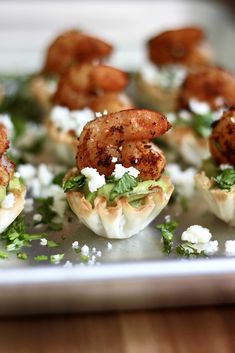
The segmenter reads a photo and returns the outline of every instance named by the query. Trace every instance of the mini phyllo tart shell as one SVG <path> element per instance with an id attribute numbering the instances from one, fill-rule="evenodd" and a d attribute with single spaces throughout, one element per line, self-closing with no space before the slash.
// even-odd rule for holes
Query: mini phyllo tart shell
<path id="1" fill-rule="evenodd" d="M 205 172 L 203 171 L 195 175 L 195 179 L 197 187 L 202 196 L 206 202 L 211 212 L 220 219 L 225 222 L 231 226 L 235 226 L 235 185 L 231 187 L 230 191 L 214 188 L 213 189 L 214 184 L 212 179 L 206 176 Z"/>
<path id="2" fill-rule="evenodd" d="M 24 185 L 23 184 L 20 190 L 16 189 L 14 189 L 10 191 L 14 196 L 14 203 L 12 207 L 8 208 L 4 208 L 0 207 L 0 234 L 14 221 L 24 208 L 25 199 L 26 189 Z"/>
<path id="3" fill-rule="evenodd" d="M 81 222 L 84 224 L 96 234 L 107 238 L 116 239 L 123 239 L 128 238 L 139 232 L 149 225 L 150 222 L 153 221 L 167 204 L 169 200 L 174 188 L 168 176 L 164 175 L 161 178 L 166 186 L 166 192 L 159 186 L 156 191 L 149 194 L 143 198 L 143 201 L 139 207 L 134 207 L 128 202 L 128 198 L 125 196 L 117 199 L 115 205 L 111 206 L 107 205 L 107 200 L 105 196 L 97 196 L 94 201 L 93 205 L 86 199 L 84 195 L 79 192 L 73 191 L 67 192 L 67 199 L 70 206 Z"/>

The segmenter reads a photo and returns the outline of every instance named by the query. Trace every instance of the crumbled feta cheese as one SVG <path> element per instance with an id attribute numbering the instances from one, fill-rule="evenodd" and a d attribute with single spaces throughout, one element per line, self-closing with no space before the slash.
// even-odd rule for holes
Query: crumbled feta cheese
<path id="1" fill-rule="evenodd" d="M 78 241 L 74 241 L 72 244 L 72 248 L 74 249 L 78 249 L 79 247 L 79 242 Z"/>
<path id="2" fill-rule="evenodd" d="M 166 215 L 165 218 L 165 222 L 168 223 L 171 221 L 171 216 L 170 215 Z"/>
<path id="3" fill-rule="evenodd" d="M 168 120 L 171 124 L 175 123 L 176 119 L 176 114 L 172 112 L 170 112 L 166 113 L 166 115 Z"/>
<path id="4" fill-rule="evenodd" d="M 46 238 L 41 238 L 40 241 L 40 245 L 43 246 L 47 246 L 48 241 L 47 240 Z"/>
<path id="5" fill-rule="evenodd" d="M 202 243 L 193 244 L 193 247 L 197 249 L 199 252 L 204 251 L 204 253 L 210 255 L 208 254 L 213 254 L 218 251 L 218 241 L 216 240 L 212 241 L 210 241 L 207 243 L 202 244 Z"/>
<path id="6" fill-rule="evenodd" d="M 81 249 L 81 254 L 84 256 L 88 256 L 89 254 L 89 247 L 86 245 L 84 245 Z"/>
<path id="7" fill-rule="evenodd" d="M 189 198 L 193 196 L 195 185 L 194 177 L 196 173 L 196 169 L 195 169 L 191 167 L 183 171 L 178 164 L 174 163 L 168 163 L 166 167 L 166 173 L 169 174 L 173 184 L 176 186 L 177 191 L 181 196 Z"/>
<path id="8" fill-rule="evenodd" d="M 137 178 L 140 172 L 136 168 L 132 167 L 126 168 L 121 164 L 117 164 L 116 163 L 115 168 L 112 174 L 115 178 L 116 179 L 121 179 L 125 173 L 127 173 L 132 176 L 136 178 Z"/>
<path id="9" fill-rule="evenodd" d="M 36 175 L 37 172 L 35 167 L 30 164 L 26 164 L 24 165 L 20 165 L 18 168 L 18 170 L 21 176 L 25 181 L 28 180 L 33 179 Z"/>
<path id="10" fill-rule="evenodd" d="M 8 193 L 3 200 L 1 204 L 1 207 L 5 209 L 9 209 L 13 207 L 15 202 L 15 197 L 13 193 Z"/>
<path id="11" fill-rule="evenodd" d="M 108 111 L 106 110 L 104 110 L 103 113 L 103 115 L 108 115 Z"/>
<path id="12" fill-rule="evenodd" d="M 41 222 L 42 218 L 42 215 L 40 214 L 36 214 L 33 216 L 33 220 L 37 222 Z"/>
<path id="13" fill-rule="evenodd" d="M 192 119 L 192 115 L 189 111 L 185 110 L 180 110 L 178 114 L 180 118 L 181 119 L 187 122 L 188 122 Z"/>
<path id="14" fill-rule="evenodd" d="M 189 102 L 189 106 L 192 112 L 196 113 L 201 115 L 206 114 L 210 112 L 210 108 L 209 104 L 205 102 L 201 102 L 196 99 L 192 98 Z"/>
<path id="15" fill-rule="evenodd" d="M 60 129 L 64 132 L 66 133 L 70 131 L 74 131 L 78 137 L 81 133 L 85 125 L 90 121 L 94 120 L 95 116 L 92 110 L 88 108 L 86 108 L 79 110 L 71 110 L 71 111 L 67 108 L 59 106 L 55 106 L 52 110 L 49 119 L 54 123 L 56 127 Z"/>
<path id="16" fill-rule="evenodd" d="M 96 191 L 104 185 L 105 185 L 105 177 L 104 175 L 100 175 L 96 169 L 88 167 L 81 169 L 81 174 L 85 176 L 88 180 L 88 187 L 91 193 Z"/>
<path id="17" fill-rule="evenodd" d="M 29 213 L 33 211 L 33 207 L 34 201 L 32 198 L 28 198 L 26 199 L 25 200 L 24 211 L 27 213 Z"/>
<path id="18" fill-rule="evenodd" d="M 187 241 L 193 243 L 208 243 L 210 240 L 212 236 L 212 235 L 209 229 L 201 226 L 199 225 L 192 225 L 183 232 L 181 238 L 183 241 Z"/>
<path id="19" fill-rule="evenodd" d="M 108 250 L 112 250 L 112 245 L 109 241 L 107 244 L 107 246 Z"/>
<path id="20" fill-rule="evenodd" d="M 15 172 L 14 175 L 15 178 L 20 178 L 20 173 L 19 172 Z"/>
<path id="21" fill-rule="evenodd" d="M 53 257 L 53 263 L 55 264 L 59 264 L 61 260 L 61 255 L 59 254 L 55 254 L 57 255 L 52 255 Z"/>
<path id="22" fill-rule="evenodd" d="M 229 164 L 220 164 L 219 166 L 220 170 L 231 169 L 233 169 L 233 166 Z"/>
<path id="23" fill-rule="evenodd" d="M 49 170 L 47 166 L 44 164 L 40 164 L 38 168 L 38 178 L 41 184 L 41 185 L 48 186 L 52 181 L 54 176 L 53 175 Z"/>
<path id="24" fill-rule="evenodd" d="M 100 112 L 96 112 L 95 115 L 96 118 L 98 118 L 102 117 L 102 113 Z"/>
<path id="25" fill-rule="evenodd" d="M 7 131 L 8 138 L 11 140 L 13 139 L 15 132 L 14 126 L 9 115 L 7 114 L 0 114 L 0 124 L 4 125 Z"/>
<path id="26" fill-rule="evenodd" d="M 114 163 L 115 163 L 119 160 L 118 159 L 117 157 L 112 157 L 112 160 L 110 160 Z"/>
<path id="27" fill-rule="evenodd" d="M 101 251 L 97 251 L 96 255 L 97 257 L 101 257 L 102 256 L 102 252 Z"/>
<path id="28" fill-rule="evenodd" d="M 227 240 L 225 243 L 225 251 L 227 255 L 235 255 L 235 240 Z"/>
<path id="29" fill-rule="evenodd" d="M 92 253 L 96 253 L 96 251 L 97 251 L 95 247 L 92 248 Z"/>

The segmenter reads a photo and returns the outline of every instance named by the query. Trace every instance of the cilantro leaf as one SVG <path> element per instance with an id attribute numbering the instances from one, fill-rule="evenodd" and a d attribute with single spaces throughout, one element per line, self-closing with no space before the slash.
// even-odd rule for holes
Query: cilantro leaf
<path id="1" fill-rule="evenodd" d="M 8 259 L 8 254 L 6 252 L 2 251 L 0 251 L 0 259 Z"/>
<path id="2" fill-rule="evenodd" d="M 224 189 L 229 191 L 234 184 L 235 186 L 235 169 L 231 169 L 227 168 L 229 169 L 225 169 L 219 174 L 215 177 L 214 176 L 214 180 L 220 189 Z"/>
<path id="3" fill-rule="evenodd" d="M 46 224 L 49 230 L 57 231 L 62 229 L 63 228 L 63 224 L 54 222 L 53 219 L 57 215 L 55 211 L 52 208 L 54 202 L 54 198 L 53 197 L 49 197 L 47 198 L 41 198 L 37 199 L 39 206 L 37 209 L 38 213 L 42 216 L 42 219 L 39 221 L 37 221 L 34 223 L 35 225 L 40 224 Z"/>
<path id="4" fill-rule="evenodd" d="M 170 220 L 169 222 L 166 222 L 162 224 L 157 225 L 156 228 L 161 231 L 162 238 L 163 244 L 163 251 L 168 254 L 172 251 L 173 245 L 173 240 L 175 229 L 177 228 L 178 224 L 178 222 L 174 220 Z"/>
<path id="5" fill-rule="evenodd" d="M 50 257 L 50 261 L 52 264 L 56 264 L 60 263 L 60 261 L 64 258 L 64 254 L 58 254 L 54 255 L 51 255 Z"/>
<path id="6" fill-rule="evenodd" d="M 44 261 L 48 260 L 48 256 L 46 255 L 39 255 L 33 258 L 35 259 L 33 260 L 38 261 Z"/>
<path id="7" fill-rule="evenodd" d="M 198 251 L 196 248 L 189 244 L 180 244 L 182 245 L 178 245 L 176 249 L 177 254 L 188 258 L 192 256 L 201 257 L 205 257 L 206 255 L 204 251 Z"/>
<path id="8" fill-rule="evenodd" d="M 115 185 L 111 191 L 110 194 L 110 201 L 112 201 L 116 198 L 132 190 L 133 190 L 133 188 L 137 186 L 138 182 L 137 179 L 127 173 L 125 173 L 121 178 L 117 180 Z"/>
<path id="9" fill-rule="evenodd" d="M 47 247 L 50 248 L 59 247 L 60 245 L 60 244 L 52 240 L 48 240 L 47 243 Z"/>
<path id="10" fill-rule="evenodd" d="M 64 192 L 79 190 L 82 186 L 84 186 L 86 177 L 82 175 L 78 175 L 78 176 L 73 177 L 67 180 L 63 183 L 63 186 Z"/>
<path id="11" fill-rule="evenodd" d="M 66 173 L 62 172 L 56 175 L 55 176 L 53 179 L 52 183 L 60 186 L 61 188 L 63 184 L 63 181 L 65 174 Z"/>
<path id="12" fill-rule="evenodd" d="M 211 126 L 214 120 L 214 118 L 213 113 L 206 113 L 208 114 L 201 115 L 197 114 L 193 117 L 193 121 L 192 123 L 194 128 L 198 134 L 198 135 L 203 137 L 207 137 L 210 135 L 211 131 Z"/>
<path id="13" fill-rule="evenodd" d="M 27 260 L 28 259 L 28 255 L 27 254 L 23 252 L 19 252 L 18 254 L 17 252 L 17 258 L 21 259 L 22 260 Z"/>

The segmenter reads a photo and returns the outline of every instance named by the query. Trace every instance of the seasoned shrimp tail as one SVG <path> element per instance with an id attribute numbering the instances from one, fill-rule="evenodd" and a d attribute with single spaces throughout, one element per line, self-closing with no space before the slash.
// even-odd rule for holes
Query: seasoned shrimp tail
<path id="1" fill-rule="evenodd" d="M 147 141 L 160 136 L 166 132 L 171 126 L 164 115 L 153 111 L 141 109 L 129 109 L 103 116 L 87 124 L 83 130 L 78 143 L 77 164 L 78 169 L 80 170 L 87 166 L 97 169 L 100 173 L 110 176 L 114 168 L 113 157 L 116 157 L 119 163 L 135 166 L 139 164 L 144 167 L 144 159 L 147 171 L 142 170 L 142 175 L 144 179 L 151 174 L 150 169 L 153 169 L 153 157 L 150 152 L 150 148 Z M 154 173 L 151 178 L 155 179 L 156 174 Z M 159 155 L 159 150 L 155 152 Z M 158 158 L 154 158 L 156 163 Z M 131 151 L 133 146 L 133 151 Z"/>
<path id="2" fill-rule="evenodd" d="M 150 60 L 154 63 L 158 65 L 181 64 L 188 66 L 200 66 L 206 65 L 212 61 L 212 54 L 210 49 L 205 43 L 204 33 L 202 29 L 198 27 L 189 27 L 187 28 L 182 28 L 174 30 L 170 30 L 163 32 L 156 36 L 152 38 L 148 41 L 148 47 Z"/>
<path id="3" fill-rule="evenodd" d="M 188 109 L 190 100 L 195 98 L 199 101 L 203 101 L 208 103 L 213 111 L 221 107 L 227 106 L 228 107 L 232 105 L 235 101 L 235 76 L 227 71 L 217 67 L 209 67 L 211 68 L 206 68 L 198 72 L 189 74 L 186 78 L 184 82 L 178 98 L 178 109 Z"/>
<path id="4" fill-rule="evenodd" d="M 44 67 L 44 72 L 48 74 L 54 74 L 59 75 L 64 72 L 67 67 L 74 63 L 79 62 L 77 63 L 91 62 L 95 60 L 99 62 L 108 57 L 112 52 L 112 46 L 102 40 L 85 34 L 79 31 L 75 30 L 70 30 L 58 36 L 53 42 L 48 49 Z"/>
<path id="5" fill-rule="evenodd" d="M 235 168 L 235 105 L 233 105 L 228 111 L 223 114 L 222 118 L 214 123 L 213 130 L 209 140 L 210 150 L 212 155 L 218 164 L 232 164 Z"/>
<path id="6" fill-rule="evenodd" d="M 131 100 L 124 94 L 110 93 L 106 93 L 106 94 L 99 96 L 91 100 L 90 108 L 95 112 L 102 112 L 106 110 L 109 113 L 120 111 L 125 109 L 129 109 L 134 108 L 134 106 Z"/>

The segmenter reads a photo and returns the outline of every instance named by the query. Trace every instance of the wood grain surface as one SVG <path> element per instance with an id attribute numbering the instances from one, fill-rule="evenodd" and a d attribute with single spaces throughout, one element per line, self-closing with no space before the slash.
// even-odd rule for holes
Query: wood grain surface
<path id="1" fill-rule="evenodd" d="M 109 353 L 231 353 L 235 353 L 235 336 L 234 332 L 235 314 L 235 307 L 228 306 L 218 308 L 210 307 L 202 308 L 176 309 L 130 312 L 88 314 L 18 318 L 0 318 L 0 353 Z"/>

